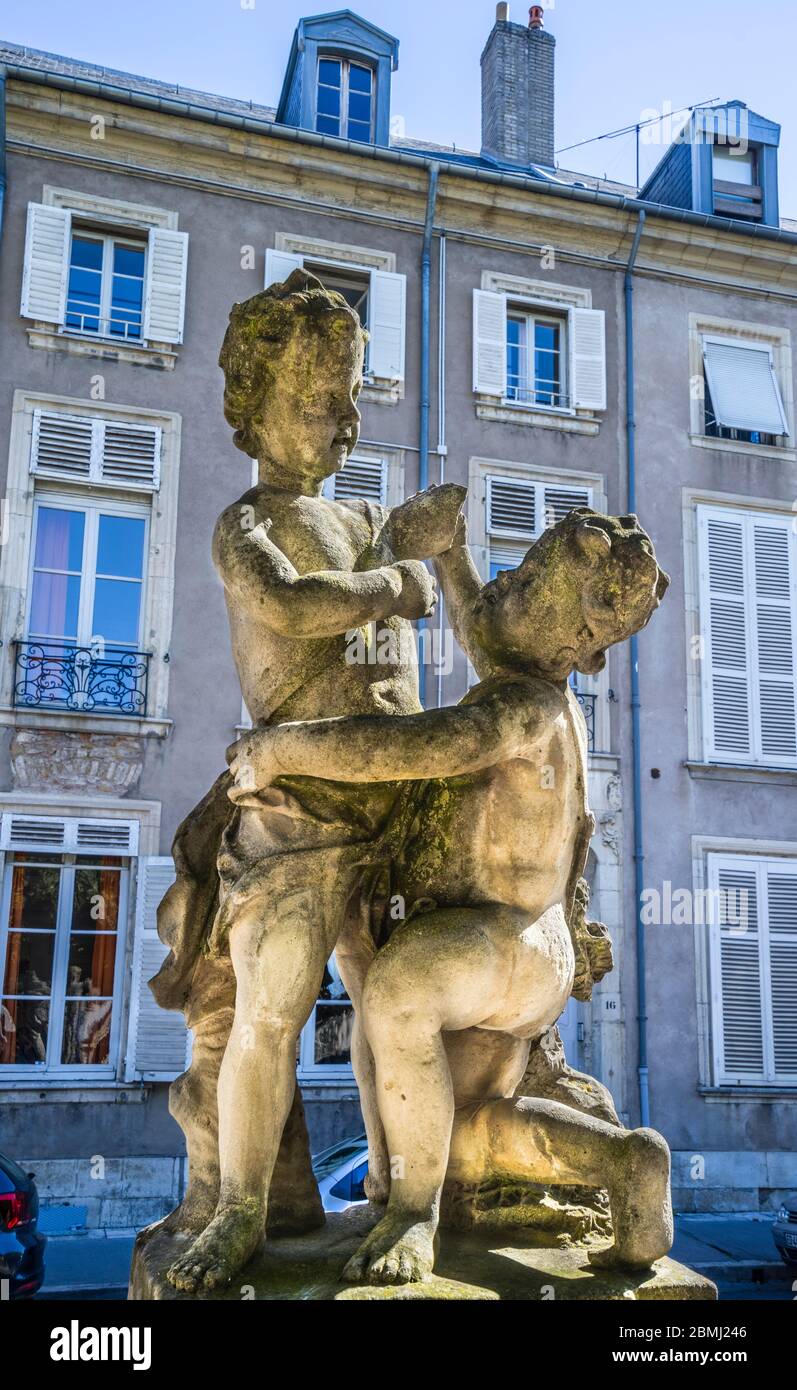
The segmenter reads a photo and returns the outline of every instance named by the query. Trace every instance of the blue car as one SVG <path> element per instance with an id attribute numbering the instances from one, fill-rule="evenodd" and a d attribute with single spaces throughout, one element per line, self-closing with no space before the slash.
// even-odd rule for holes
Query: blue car
<path id="1" fill-rule="evenodd" d="M 13 1300 L 33 1296 L 41 1287 L 44 1277 L 44 1253 L 46 1238 L 37 1231 L 39 1205 L 38 1194 L 32 1174 L 27 1174 L 12 1160 L 0 1153 L 0 1297 Z"/>
<path id="2" fill-rule="evenodd" d="M 313 1169 L 318 1185 L 324 1212 L 338 1212 L 367 1201 L 364 1185 L 368 1170 L 368 1153 L 366 1136 L 362 1134 L 339 1142 L 313 1156 Z"/>

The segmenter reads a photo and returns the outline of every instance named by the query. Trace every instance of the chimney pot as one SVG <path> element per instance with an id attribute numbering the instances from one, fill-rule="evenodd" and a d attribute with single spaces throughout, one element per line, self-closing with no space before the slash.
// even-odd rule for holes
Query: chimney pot
<path id="1" fill-rule="evenodd" d="M 529 29 L 542 29 L 544 20 L 544 8 L 540 5 L 532 5 L 529 11 Z"/>
<path id="2" fill-rule="evenodd" d="M 496 9 L 496 22 L 507 22 L 509 18 L 509 5 L 506 0 L 502 0 L 502 2 L 497 4 Z"/>

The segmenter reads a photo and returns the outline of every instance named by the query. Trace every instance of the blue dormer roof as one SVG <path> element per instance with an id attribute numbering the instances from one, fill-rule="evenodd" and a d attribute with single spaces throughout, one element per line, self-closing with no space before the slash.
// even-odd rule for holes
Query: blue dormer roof
<path id="1" fill-rule="evenodd" d="M 777 227 L 779 222 L 777 151 L 780 139 L 780 125 L 748 109 L 745 103 L 735 100 L 719 106 L 696 108 L 682 131 L 666 152 L 640 191 L 640 198 L 652 202 Z"/>
<path id="2" fill-rule="evenodd" d="M 398 67 L 399 41 L 368 21 L 346 9 L 300 20 L 294 36 L 276 117 L 277 122 L 309 130 L 317 130 L 320 110 L 322 115 L 321 128 L 346 138 L 349 134 L 348 111 L 341 108 L 339 131 L 333 130 L 334 118 L 323 119 L 323 107 L 346 106 L 349 85 L 345 76 L 341 81 L 341 99 L 335 97 L 335 65 L 338 60 L 371 69 L 371 143 L 388 146 L 390 137 L 390 97 L 391 75 Z M 365 104 L 360 87 L 354 94 L 358 118 L 362 114 Z M 359 120 L 355 127 L 359 133 L 355 138 L 365 141 L 366 131 Z M 319 75 L 325 89 L 319 100 Z M 329 61 L 323 70 L 319 66 L 325 58 Z"/>

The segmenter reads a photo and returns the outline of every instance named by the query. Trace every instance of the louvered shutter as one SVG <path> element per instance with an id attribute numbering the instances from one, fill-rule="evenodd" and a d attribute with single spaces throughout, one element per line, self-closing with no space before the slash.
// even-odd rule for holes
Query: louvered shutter
<path id="1" fill-rule="evenodd" d="M 150 856 L 139 859 L 134 942 L 131 972 L 130 1006 L 125 1067 L 125 1080 L 170 1081 L 182 1073 L 187 1065 L 189 1035 L 181 1014 L 161 1009 L 156 1003 L 147 984 L 158 971 L 168 951 L 157 935 L 157 907 L 176 877 L 171 856 Z"/>
<path id="2" fill-rule="evenodd" d="M 269 288 L 273 283 L 281 283 L 288 279 L 292 272 L 303 267 L 304 261 L 302 256 L 278 251 L 267 248 L 265 256 L 265 288 Z"/>
<path id="3" fill-rule="evenodd" d="M 355 499 L 364 499 L 385 505 L 387 490 L 387 468 L 385 460 L 359 458 L 355 456 L 350 458 L 342 470 L 326 481 L 323 492 L 336 500 Z"/>
<path id="4" fill-rule="evenodd" d="M 138 822 L 112 818 L 48 817 L 9 812 L 3 815 L 0 830 L 0 849 L 9 850 L 45 849 L 50 852 L 85 854 L 98 851 L 119 856 L 136 856 L 138 848 Z"/>
<path id="5" fill-rule="evenodd" d="M 65 320 L 71 229 L 71 215 L 67 210 L 29 202 L 28 209 L 20 312 L 22 316 L 43 322 L 62 325 Z"/>
<path id="6" fill-rule="evenodd" d="M 795 1084 L 797 1078 L 797 865 L 770 861 L 766 866 L 767 891 L 773 1066 L 773 1078 L 785 1084 Z"/>
<path id="7" fill-rule="evenodd" d="M 507 383 L 507 300 L 505 295 L 487 291 L 473 290 L 473 388 L 475 392 L 502 398 L 506 395 Z"/>
<path id="8" fill-rule="evenodd" d="M 576 408 L 595 410 L 606 410 L 606 384 L 605 315 L 604 310 L 593 310 L 574 308 L 570 311 L 571 361 L 571 405 Z"/>
<path id="9" fill-rule="evenodd" d="M 794 541 L 788 518 L 720 509 L 698 508 L 698 527 L 700 562 L 701 629 L 704 651 L 702 679 L 706 756 L 712 760 L 797 766 L 797 684 L 795 680 Z"/>
<path id="10" fill-rule="evenodd" d="M 787 435 L 789 431 L 779 385 L 775 373 L 772 349 L 768 345 L 747 343 L 707 336 L 703 342 L 704 365 L 714 413 L 718 423 L 726 427 L 775 435 Z"/>
<path id="11" fill-rule="evenodd" d="M 188 241 L 188 233 L 162 228 L 150 228 L 149 233 L 144 298 L 143 338 L 173 344 L 182 343 L 185 311 Z"/>
<path id="12" fill-rule="evenodd" d="M 576 507 L 591 506 L 593 489 L 541 483 L 533 480 L 492 475 L 486 478 L 487 531 L 490 538 L 489 553 L 491 572 L 517 566 L 523 559 L 530 545 L 544 530 L 560 521 Z M 523 538 L 523 543 L 510 544 L 499 538 L 510 535 Z"/>
<path id="13" fill-rule="evenodd" d="M 159 488 L 162 433 L 160 427 L 95 416 L 79 416 L 63 412 L 49 412 L 36 409 L 33 418 L 30 470 L 33 474 L 122 487 L 127 489 L 151 491 Z"/>
<path id="14" fill-rule="evenodd" d="M 567 487 L 556 485 L 551 485 L 544 488 L 544 514 L 543 523 L 546 528 L 564 519 L 572 510 L 582 507 L 592 507 L 592 489 Z"/>
<path id="15" fill-rule="evenodd" d="M 393 381 L 403 381 L 405 373 L 406 279 L 405 275 L 372 270 L 370 280 L 368 370 L 376 378 Z"/>
<path id="16" fill-rule="evenodd" d="M 531 540 L 540 532 L 542 520 L 538 519 L 537 485 L 532 481 L 490 475 L 487 479 L 487 529 L 492 534 L 526 534 Z"/>
<path id="17" fill-rule="evenodd" d="M 757 867 L 754 860 L 745 867 L 744 861 L 709 856 L 709 885 L 711 896 L 710 950 L 716 1081 L 720 1084 L 736 1082 L 761 1083 L 766 1081 L 764 999 Z"/>

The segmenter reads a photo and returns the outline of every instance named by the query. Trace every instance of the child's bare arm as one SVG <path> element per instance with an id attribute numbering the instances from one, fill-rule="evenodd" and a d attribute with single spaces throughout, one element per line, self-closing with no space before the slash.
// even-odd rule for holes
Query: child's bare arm
<path id="1" fill-rule="evenodd" d="M 367 715 L 277 725 L 248 733 L 227 751 L 236 786 L 231 796 L 262 789 L 281 775 L 308 775 L 329 780 L 357 783 L 454 777 L 468 774 L 522 755 L 539 731 L 542 719 L 523 682 L 508 682 L 477 702 L 407 716 Z"/>
<path id="2" fill-rule="evenodd" d="M 476 567 L 467 544 L 467 534 L 464 516 L 460 516 L 456 534 L 451 548 L 438 556 L 433 563 L 446 602 L 446 612 L 457 640 L 472 662 L 477 666 L 477 653 L 471 640 L 471 622 L 474 605 L 484 585 Z"/>
<path id="3" fill-rule="evenodd" d="M 276 633 L 301 638 L 320 638 L 337 635 L 369 622 L 394 615 L 412 619 L 430 616 L 435 604 L 433 580 L 420 562 L 409 560 L 363 572 L 325 571 L 301 575 L 269 537 L 270 522 L 263 522 L 249 529 L 241 527 L 239 515 L 227 513 L 221 518 L 214 536 L 214 559 L 225 586 L 234 592 L 238 603 L 252 607 Z"/>

